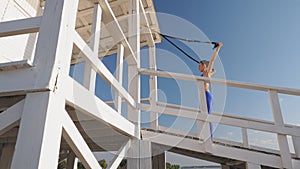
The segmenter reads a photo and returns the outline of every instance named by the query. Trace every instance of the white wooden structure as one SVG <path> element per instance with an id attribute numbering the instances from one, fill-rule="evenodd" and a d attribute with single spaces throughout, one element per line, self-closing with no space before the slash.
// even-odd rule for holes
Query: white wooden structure
<path id="1" fill-rule="evenodd" d="M 207 114 L 207 108 L 203 106 L 201 110 L 157 102 L 157 76 L 161 77 L 181 79 L 199 83 L 200 103 L 206 106 L 205 94 L 203 84 L 209 79 L 167 72 L 156 71 L 155 43 L 160 42 L 161 38 L 150 29 L 159 30 L 152 0 L 49 0 L 45 1 L 35 0 L 4 0 L 0 5 L 0 131 L 0 168 L 8 168 L 19 169 L 28 168 L 51 169 L 56 168 L 60 160 L 67 159 L 67 169 L 73 168 L 78 158 L 86 168 L 101 168 L 92 152 L 99 151 L 117 151 L 116 155 L 109 164 L 109 168 L 116 168 L 126 154 L 127 161 L 127 168 L 165 168 L 165 151 L 170 151 L 223 164 L 222 168 L 238 167 L 252 169 L 269 167 L 295 169 L 300 167 L 300 127 L 284 124 L 278 97 L 278 93 L 300 96 L 300 90 L 280 88 L 213 79 L 209 81 L 216 84 L 269 92 L 274 118 L 274 122 L 223 115 L 217 113 Z M 158 125 L 158 113 L 187 118 L 196 119 L 203 130 L 195 135 L 172 129 L 167 129 Z M 223 140 L 209 139 L 209 122 L 217 122 L 226 125 L 240 127 L 243 134 L 243 144 Z M 247 135 L 249 129 L 273 133 L 277 135 L 280 151 L 269 150 L 265 148 L 249 146 Z M 114 109 L 95 95 L 95 86 L 97 73 L 115 90 Z M 149 80 L 151 96 L 148 100 L 149 104 L 141 103 L 140 94 L 140 74 L 145 74 L 150 76 Z M 69 76 L 70 65 L 85 61 L 84 78 L 82 85 Z M 98 58 L 117 52 L 117 61 L 118 69 L 115 77 Z M 149 46 L 150 70 L 140 69 L 140 47 Z M 140 129 L 140 111 L 146 111 L 151 113 L 151 128 Z M 122 86 L 123 68 L 123 60 L 128 63 L 128 91 Z M 128 106 L 128 114 L 127 119 L 120 115 L 123 100 Z M 290 153 L 286 136 L 292 136 L 295 153 Z M 141 34 L 141 27 L 145 28 Z"/>

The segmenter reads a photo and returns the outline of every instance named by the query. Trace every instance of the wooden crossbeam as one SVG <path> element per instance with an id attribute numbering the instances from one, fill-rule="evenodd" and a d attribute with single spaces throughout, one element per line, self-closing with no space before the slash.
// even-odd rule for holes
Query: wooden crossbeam
<path id="1" fill-rule="evenodd" d="M 41 18 L 43 17 L 38 16 L 36 17 L 35 17 L 23 19 L 11 21 L 3 22 L 0 23 L 0 37 L 10 36 L 22 34 L 34 33 L 39 31 L 39 29 L 41 22 Z"/>
<path id="2" fill-rule="evenodd" d="M 24 100 L 22 100 L 5 111 L 1 113 L 0 114 L 0 135 L 4 134 L 6 132 L 12 128 L 18 125 L 19 121 L 21 117 L 21 114 L 23 110 L 24 106 Z"/>
<path id="3" fill-rule="evenodd" d="M 86 57 L 86 60 L 101 77 L 110 85 L 114 88 L 114 90 L 118 91 L 123 98 L 131 105 L 129 106 L 135 107 L 136 105 L 135 101 L 117 80 L 110 72 L 107 68 L 102 62 L 102 61 L 97 58 L 98 57 L 93 57 L 93 52 L 84 41 L 77 32 L 74 31 L 74 42 L 79 49 L 83 52 Z"/>
<path id="4" fill-rule="evenodd" d="M 110 169 L 117 169 L 122 160 L 126 155 L 126 153 L 128 150 L 130 146 L 131 142 L 131 140 L 127 140 L 129 141 L 125 143 L 119 150 L 115 155 L 113 159 L 112 159 L 110 164 L 109 164 L 107 168 Z"/>
<path id="5" fill-rule="evenodd" d="M 110 125 L 114 127 L 124 134 L 132 137 L 136 137 L 135 134 L 135 127 L 133 124 L 123 117 L 108 105 L 93 94 L 89 92 L 82 86 L 77 82 L 70 77 L 64 80 L 66 81 L 66 86 L 64 87 L 64 91 L 66 94 L 66 99 L 68 104 L 75 107 L 87 115 L 98 121 L 103 122 Z"/>
<path id="6" fill-rule="evenodd" d="M 76 155 L 84 165 L 87 168 L 98 169 L 102 169 L 102 168 L 98 163 L 98 162 L 86 143 L 85 141 L 77 129 L 75 125 L 71 119 L 68 115 L 66 111 L 64 111 L 62 120 L 63 126 L 63 136 L 69 145 Z"/>

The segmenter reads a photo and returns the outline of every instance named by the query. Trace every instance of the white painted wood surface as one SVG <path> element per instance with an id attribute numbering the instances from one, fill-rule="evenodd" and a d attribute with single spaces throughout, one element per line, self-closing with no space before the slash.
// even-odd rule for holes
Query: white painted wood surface
<path id="1" fill-rule="evenodd" d="M 108 84 L 112 86 L 114 90 L 118 90 L 118 91 L 122 96 L 131 106 L 135 107 L 135 101 L 130 95 L 117 80 L 110 72 L 102 62 L 102 61 L 97 58 L 98 57 L 93 57 L 93 53 L 92 51 L 86 44 L 77 32 L 74 32 L 74 42 L 79 49 L 85 54 L 87 61 L 93 68 Z"/>
<path id="2" fill-rule="evenodd" d="M 123 83 L 123 66 L 124 50 L 124 46 L 122 44 L 118 44 L 117 58 L 116 67 L 116 78 L 117 80 L 120 84 L 121 86 Z M 121 114 L 122 103 L 122 99 L 119 92 L 117 90 L 115 93 L 115 101 L 114 99 L 115 108 L 117 111 L 117 112 Z"/>
<path id="3" fill-rule="evenodd" d="M 277 136 L 280 152 L 282 164 L 283 169 L 284 168 L 292 168 L 292 161 L 288 143 L 287 139 L 287 135 L 283 134 L 277 134 Z M 280 127 L 284 126 L 284 123 L 280 106 L 278 95 L 276 91 L 270 90 L 269 93 L 272 110 L 274 119 L 275 125 Z"/>
<path id="4" fill-rule="evenodd" d="M 135 134 L 135 126 L 123 117 L 113 109 L 93 94 L 89 92 L 82 86 L 77 82 L 70 77 L 69 77 L 64 81 L 66 82 L 64 87 L 63 88 L 64 93 L 65 91 L 67 103 L 72 106 L 72 105 L 76 105 L 77 110 L 78 109 L 95 120 L 109 124 L 115 127 L 121 132 L 126 135 L 132 136 L 133 137 L 137 137 Z"/>
<path id="5" fill-rule="evenodd" d="M 6 110 L 4 112 L 0 113 L 0 135 L 4 134 L 5 133 L 12 128 L 18 125 L 19 121 L 21 118 L 21 114 L 23 110 L 24 106 L 24 100 L 22 100 Z"/>
<path id="6" fill-rule="evenodd" d="M 48 92 L 41 93 L 27 94 L 21 119 L 20 127 L 18 136 L 14 155 L 12 163 L 12 168 L 26 168 L 47 169 L 51 169 L 57 167 L 58 161 L 60 143 L 61 137 L 62 127 L 60 115 L 65 105 L 64 101 L 61 96 Z"/>
<path id="7" fill-rule="evenodd" d="M 91 34 L 91 38 L 90 43 L 89 45 L 92 50 L 94 54 L 93 58 L 94 57 L 98 57 L 99 46 L 100 36 L 101 21 L 102 11 L 99 5 L 100 4 L 95 4 L 94 7 L 94 11 Z M 95 93 L 96 77 L 96 71 L 92 69 L 92 66 L 86 62 L 84 72 L 84 81 L 83 83 L 85 87 L 93 93 Z"/>
<path id="8" fill-rule="evenodd" d="M 157 87 L 157 77 L 155 76 L 150 76 L 149 83 L 149 90 L 150 104 L 154 106 L 155 106 L 158 100 Z M 156 62 L 156 50 L 155 46 L 151 46 L 153 47 L 149 47 L 149 63 L 150 69 L 155 70 L 157 69 Z M 151 113 L 150 114 L 150 127 L 153 129 L 157 129 L 158 125 L 158 114 L 155 112 Z"/>
<path id="9" fill-rule="evenodd" d="M 61 113 L 63 117 L 62 119 L 63 129 L 63 135 L 64 139 L 68 142 L 69 145 L 76 155 L 78 157 L 85 167 L 85 168 L 96 169 L 101 169 L 101 167 L 93 154 L 83 138 L 77 129 L 75 125 L 71 119 L 68 115 L 66 111 L 65 111 Z"/>
<path id="10" fill-rule="evenodd" d="M 261 166 L 258 164 L 253 163 L 249 162 L 246 162 L 246 169 L 261 169 Z"/>
<path id="11" fill-rule="evenodd" d="M 233 147 L 229 147 L 221 145 L 215 144 L 213 144 L 211 154 L 214 155 L 228 158 L 232 158 L 238 160 L 251 162 L 256 164 L 259 163 L 259 164 L 277 168 L 281 168 L 281 162 L 280 157 L 263 153 L 255 152 L 250 151 Z M 174 135 L 168 135 L 161 133 L 155 133 L 148 131 L 142 131 L 144 140 L 148 140 L 148 138 L 154 143 L 160 144 L 173 147 L 175 144 L 177 148 L 185 150 L 189 150 L 201 153 L 205 153 L 205 149 L 203 145 L 199 144 L 199 140 L 185 139 L 181 138 L 183 137 L 172 136 Z"/>
<path id="12" fill-rule="evenodd" d="M 129 141 L 125 143 L 119 150 L 115 155 L 113 159 L 111 160 L 109 165 L 108 165 L 107 169 L 117 169 L 119 165 L 126 155 L 127 152 L 131 145 L 131 140 L 127 140 Z"/>

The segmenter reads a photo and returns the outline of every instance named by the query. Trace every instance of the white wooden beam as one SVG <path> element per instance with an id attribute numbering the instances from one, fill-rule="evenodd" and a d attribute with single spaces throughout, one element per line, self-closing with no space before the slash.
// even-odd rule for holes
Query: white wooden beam
<path id="1" fill-rule="evenodd" d="M 2 63 L 0 63 L 0 71 L 6 71 L 20 69 L 30 68 L 32 67 L 32 63 L 31 61 L 26 59 L 26 60 L 17 61 Z"/>
<path id="2" fill-rule="evenodd" d="M 146 34 L 146 36 L 149 47 L 154 47 L 155 44 L 154 39 L 152 35 L 152 31 L 151 31 L 148 19 L 143 5 L 142 0 L 139 0 L 140 10 L 142 18 L 145 23 L 146 28 L 142 28 L 143 31 L 141 31 L 142 34 Z"/>
<path id="3" fill-rule="evenodd" d="M 152 75 L 150 75 L 149 84 L 149 88 L 150 88 L 149 92 L 150 102 L 151 105 L 156 105 L 158 97 L 157 90 L 157 77 Z M 149 47 L 149 63 L 150 69 L 155 70 L 157 69 L 156 62 L 156 48 L 154 44 L 153 46 Z M 150 123 L 151 121 L 150 127 L 153 129 L 157 129 L 158 125 L 158 114 L 156 113 L 151 113 L 150 116 Z"/>
<path id="4" fill-rule="evenodd" d="M 99 46 L 100 36 L 101 21 L 102 11 L 99 5 L 100 4 L 95 4 L 94 7 L 93 20 L 92 24 L 91 37 L 90 43 L 89 45 L 93 51 L 94 57 L 98 57 Z M 85 87 L 91 91 L 93 93 L 95 92 L 96 76 L 96 72 L 93 70 L 91 65 L 86 62 L 84 72 L 84 79 L 83 83 Z"/>
<path id="5" fill-rule="evenodd" d="M 253 163 L 249 162 L 246 162 L 246 169 L 261 169 L 261 166 L 258 164 Z"/>
<path id="6" fill-rule="evenodd" d="M 247 130 L 246 128 L 241 128 L 242 132 L 242 136 L 243 144 L 244 147 L 249 148 L 249 144 Z"/>
<path id="7" fill-rule="evenodd" d="M 279 92 L 278 93 L 300 96 L 300 91 L 299 89 L 285 88 L 270 86 L 254 84 L 229 80 L 217 79 L 213 78 L 209 78 L 198 76 L 184 74 L 168 72 L 164 71 L 157 71 L 145 69 L 139 69 L 139 72 L 142 74 L 154 75 L 167 78 L 170 78 L 182 80 L 192 81 L 194 82 L 203 81 L 218 85 L 234 87 L 241 88 L 256 90 L 269 92 L 267 91 L 272 90 Z"/>
<path id="8" fill-rule="evenodd" d="M 138 107 L 143 111 L 160 113 L 161 114 L 165 114 L 173 116 L 181 117 L 198 120 L 202 121 L 206 121 L 214 123 L 218 123 L 226 125 L 244 128 L 273 133 L 287 134 L 288 135 L 295 136 L 299 137 L 300 133 L 299 132 L 300 129 L 296 127 L 279 127 L 269 122 L 259 121 L 250 119 L 246 119 L 233 116 L 227 116 L 220 114 L 215 113 L 211 114 L 198 113 L 200 112 L 198 111 L 194 111 L 174 108 L 170 108 L 165 106 L 151 106 L 148 104 L 139 104 Z"/>
<path id="9" fill-rule="evenodd" d="M 60 79 L 60 74 L 69 75 L 70 64 L 73 46 L 73 31 L 75 28 L 77 8 L 78 6 L 78 0 L 53 0 L 46 2 L 45 8 L 44 10 L 40 28 L 39 35 L 37 42 L 35 54 L 33 63 L 36 67 L 38 73 L 35 78 L 35 81 L 43 86 L 49 87 L 51 90 L 55 90 L 55 86 Z"/>
<path id="10" fill-rule="evenodd" d="M 21 117 L 21 112 L 23 111 L 24 105 L 24 100 L 22 100 L 0 114 L 0 135 L 4 134 L 5 133 L 9 130 L 14 127 L 18 124 Z"/>
<path id="11" fill-rule="evenodd" d="M 128 90 L 130 94 L 136 102 L 136 103 L 140 103 L 140 76 L 138 72 L 138 70 L 140 67 L 140 27 L 139 6 L 139 0 L 130 0 L 128 3 L 129 18 L 128 19 L 128 41 L 133 51 L 136 61 L 137 62 L 130 64 L 129 62 L 128 67 Z M 128 120 L 129 120 L 135 124 L 137 131 L 136 129 L 136 133 L 139 137 L 140 135 L 140 111 L 135 107 L 128 107 Z"/>
<path id="12" fill-rule="evenodd" d="M 102 0 L 99 2 L 101 7 L 104 12 L 103 13 L 103 21 L 105 24 L 107 29 L 110 30 L 111 34 L 111 35 L 116 43 L 117 43 L 121 42 L 124 46 L 126 50 L 125 49 L 125 54 L 126 60 L 128 63 L 129 64 L 136 64 L 137 62 L 136 58 L 135 53 L 127 39 L 112 10 L 107 0 Z"/>
<path id="13" fill-rule="evenodd" d="M 292 137 L 293 144 L 295 152 L 297 158 L 300 158 L 300 137 L 294 137 L 296 136 Z"/>
<path id="14" fill-rule="evenodd" d="M 103 122 L 112 126 L 121 132 L 132 137 L 136 137 L 135 132 L 135 127 L 133 124 L 123 117 L 113 109 L 93 94 L 89 92 L 82 86 L 77 82 L 70 77 L 69 77 L 64 81 L 66 82 L 63 90 L 66 94 L 66 99 L 69 105 L 72 106 L 72 105 L 77 109 L 81 111 L 85 114 L 89 116 L 98 121 Z"/>
<path id="15" fill-rule="evenodd" d="M 292 161 L 290 152 L 287 139 L 287 135 L 285 134 L 277 134 L 277 137 L 280 150 L 281 159 L 283 168 L 292 168 Z M 272 110 L 275 124 L 276 126 L 283 127 L 284 125 L 284 123 L 280 106 L 278 95 L 276 91 L 274 91 L 270 90 L 269 93 Z"/>
<path id="16" fill-rule="evenodd" d="M 281 166 L 280 157 L 273 155 L 258 152 L 250 151 L 233 147 L 220 145 L 216 144 L 213 144 L 212 148 L 211 155 L 216 155 L 216 156 L 228 158 L 242 161 L 246 161 L 257 164 L 258 163 L 262 165 L 268 166 L 276 168 L 280 168 Z M 176 148 L 183 150 L 181 151 L 188 150 L 200 153 L 205 153 L 205 149 L 198 140 L 187 139 L 183 139 L 182 137 L 160 133 L 156 133 L 148 131 L 142 131 L 144 141 L 145 140 L 151 140 L 152 143 L 155 143 L 167 146 L 174 147 L 176 144 Z"/>
<path id="17" fill-rule="evenodd" d="M 115 78 L 110 72 L 107 68 L 102 62 L 102 61 L 97 58 L 98 57 L 93 57 L 93 53 L 92 51 L 85 43 L 78 33 L 74 31 L 74 36 L 75 40 L 74 41 L 76 46 L 83 52 L 86 57 L 87 62 L 91 65 L 96 72 L 110 85 L 116 90 L 120 92 L 120 94 L 131 106 L 135 107 L 136 105 L 135 101 L 130 95 L 123 87 Z"/>
<path id="18" fill-rule="evenodd" d="M 4 22 L 0 22 L 0 37 L 11 36 L 22 34 L 26 34 L 31 33 L 38 32 L 40 27 L 41 19 L 43 17 L 37 16 L 39 17 L 35 17 L 23 19 L 11 21 Z"/>
<path id="19" fill-rule="evenodd" d="M 107 168 L 108 169 L 117 169 L 119 165 L 123 159 L 125 157 L 128 150 L 131 144 L 131 140 L 127 140 L 129 141 L 125 143 L 119 150 L 115 155 L 113 159 L 111 161 Z"/>
<path id="20" fill-rule="evenodd" d="M 119 44 L 118 47 L 117 57 L 116 70 L 116 78 L 118 82 L 119 82 L 121 86 L 123 82 L 123 66 L 124 50 L 124 46 L 121 44 Z M 117 111 L 117 112 L 121 114 L 122 98 L 121 99 L 120 94 L 117 90 L 115 93 L 115 99 L 114 104 L 115 102 L 115 108 Z"/>
<path id="21" fill-rule="evenodd" d="M 12 168 L 28 168 L 45 169 L 56 168 L 58 164 L 60 142 L 61 138 L 62 126 L 60 118 L 65 106 L 65 102 L 61 96 L 48 92 L 41 93 L 37 93 L 29 94 L 26 97 L 18 134 L 15 151 L 12 163 Z"/>
<path id="22" fill-rule="evenodd" d="M 64 138 L 67 142 L 76 155 L 78 157 L 85 167 L 85 168 L 96 169 L 101 169 L 101 167 L 98 163 L 98 162 L 81 135 L 73 122 L 65 110 L 62 114 L 63 118 L 62 117 L 63 129 L 63 136 Z"/>

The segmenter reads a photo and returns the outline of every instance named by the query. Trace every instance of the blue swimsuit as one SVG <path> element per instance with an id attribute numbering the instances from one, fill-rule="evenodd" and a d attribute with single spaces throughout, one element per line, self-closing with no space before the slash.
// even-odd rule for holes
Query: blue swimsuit
<path id="1" fill-rule="evenodd" d="M 208 91 L 207 90 L 205 91 L 206 97 L 207 106 L 208 114 L 210 114 L 212 113 L 213 97 L 212 94 Z M 211 122 L 209 122 L 210 126 L 210 127 L 211 139 L 212 137 L 213 126 Z M 201 76 L 203 77 L 203 73 Z"/>

